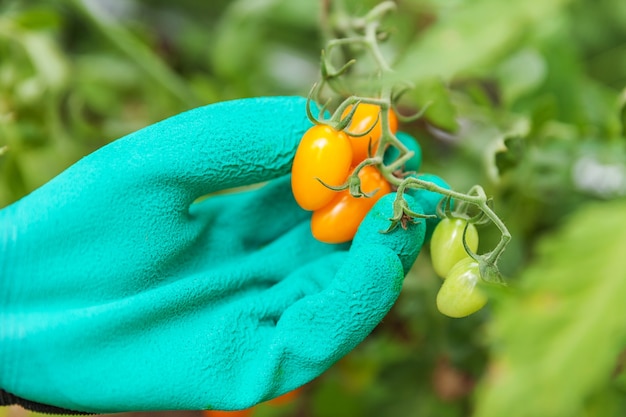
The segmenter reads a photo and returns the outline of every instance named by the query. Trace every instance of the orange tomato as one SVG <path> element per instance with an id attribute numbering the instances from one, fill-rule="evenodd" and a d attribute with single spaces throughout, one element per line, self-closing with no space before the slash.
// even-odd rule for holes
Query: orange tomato
<path id="1" fill-rule="evenodd" d="M 347 134 L 325 125 L 314 125 L 304 135 L 296 152 L 292 168 L 291 186 L 293 194 L 297 202 L 303 209 L 312 211 L 321 208 L 330 202 L 337 193 L 323 185 L 316 178 L 320 179 L 325 183 L 332 186 L 338 186 L 344 183 L 349 173 L 352 159 L 352 149 Z"/>
<path id="2" fill-rule="evenodd" d="M 375 154 L 380 139 L 382 135 L 382 125 L 379 117 L 380 107 L 377 105 L 366 103 L 359 103 L 347 130 L 357 134 L 366 132 L 373 126 L 372 130 L 367 135 L 359 137 L 348 135 L 352 146 L 353 154 L 352 165 L 356 166 L 362 161 L 368 157 L 368 152 L 370 141 L 371 141 L 372 154 Z M 397 117 L 393 111 L 389 110 L 388 116 L 390 129 L 394 134 L 397 130 L 398 126 L 398 121 Z M 349 106 L 343 113 L 343 117 L 347 116 L 353 107 Z"/>
<path id="3" fill-rule="evenodd" d="M 382 196 L 391 192 L 391 186 L 374 166 L 366 166 L 358 173 L 361 181 L 361 188 L 364 193 L 369 193 L 377 189 L 379 190 L 370 198 L 364 197 L 354 198 L 348 190 L 340 191 L 331 202 L 322 208 L 314 211 L 311 220 L 311 228 L 313 236 L 320 241 L 328 243 L 342 243 L 351 240 L 354 236 L 361 222 L 372 207 Z"/>

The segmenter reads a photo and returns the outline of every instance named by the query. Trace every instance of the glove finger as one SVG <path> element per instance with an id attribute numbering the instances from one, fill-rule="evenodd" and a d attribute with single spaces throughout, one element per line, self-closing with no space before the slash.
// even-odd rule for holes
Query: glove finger
<path id="1" fill-rule="evenodd" d="M 398 227 L 388 233 L 382 233 L 390 224 L 389 218 L 392 214 L 392 205 L 395 192 L 381 198 L 367 215 L 360 227 L 348 251 L 339 251 L 325 254 L 316 261 L 310 258 L 311 263 L 306 264 L 267 292 L 265 312 L 277 319 L 302 298 L 314 295 L 324 291 L 332 291 L 339 287 L 353 287 L 368 298 L 372 291 L 364 282 L 364 278 L 368 277 L 376 282 L 382 288 L 393 288 L 399 292 L 404 277 L 417 257 L 423 244 L 426 225 L 424 219 L 419 219 L 412 223 L 407 223 L 406 228 Z M 402 271 L 390 275 L 380 272 L 379 268 L 386 268 L 398 262 Z M 418 213 L 422 212 L 421 207 L 409 196 L 404 196 L 410 208 Z M 349 273 L 354 266 L 355 273 Z M 360 275 L 356 270 L 364 270 Z M 376 309 L 381 304 L 375 303 Z M 391 305 L 382 306 L 389 309 Z M 380 254 L 386 255 L 381 259 Z M 310 235 L 305 238 L 311 240 Z M 328 245 L 333 247 L 338 245 Z"/>
<path id="2" fill-rule="evenodd" d="M 360 226 L 353 241 L 351 251 L 366 251 L 370 245 L 377 244 L 390 248 L 398 257 L 402 264 L 405 275 L 409 271 L 420 251 L 423 244 L 426 230 L 426 223 L 424 219 L 408 219 L 404 224 L 398 224 L 393 230 L 386 232 L 392 224 L 390 220 L 393 216 L 393 203 L 396 197 L 396 193 L 391 193 L 382 197 L 370 211 Z M 424 214 L 424 208 L 410 196 L 406 195 L 404 197 L 411 210 L 419 214 Z"/>
<path id="3" fill-rule="evenodd" d="M 241 254 L 256 250 L 261 247 L 278 238 L 310 217 L 310 213 L 300 208 L 295 201 L 291 192 L 290 176 L 286 175 L 270 182 L 257 189 L 232 194 L 218 195 L 192 205 L 190 209 L 190 216 L 197 221 L 211 225 L 211 234 L 215 247 L 206 250 L 216 250 L 220 252 L 231 249 Z"/>
<path id="4" fill-rule="evenodd" d="M 323 276 L 304 273 L 300 276 L 300 287 L 292 286 L 289 294 L 296 301 L 277 315 L 268 308 L 261 322 L 274 324 L 271 347 L 267 352 L 263 352 L 264 359 L 263 366 L 255 370 L 254 378 L 261 383 L 271 384 L 265 389 L 264 398 L 270 398 L 300 386 L 317 377 L 360 343 L 385 316 L 397 298 L 404 274 L 401 263 L 390 248 L 373 244 L 368 257 L 354 256 L 346 252 L 329 255 L 327 261 L 342 265 L 333 271 L 333 266 L 325 262 L 326 268 L 317 271 L 328 274 Z M 333 277 L 329 284 L 324 283 L 329 276 Z M 274 300 L 276 310 L 279 303 Z M 287 304 L 284 299 L 280 304 Z"/>
<path id="5" fill-rule="evenodd" d="M 275 323 L 274 344 L 264 373 L 257 373 L 275 384 L 268 388 L 268 396 L 278 395 L 305 383 L 319 375 L 363 340 L 380 322 L 392 307 L 400 292 L 405 274 L 417 256 L 423 243 L 425 228 L 424 221 L 408 225 L 406 230 L 399 228 L 386 234 L 379 233 L 388 227 L 391 215 L 393 195 L 380 200 L 365 219 L 358 232 L 349 251 L 333 253 L 297 271 L 291 276 L 267 291 L 265 301 L 266 322 Z M 282 378 L 270 378 L 280 370 L 292 373 Z M 408 196 L 412 210 L 420 210 L 418 205 Z"/>
<path id="6" fill-rule="evenodd" d="M 279 237 L 256 250 L 239 250 L 235 249 L 234 253 L 228 253 L 217 243 L 210 256 L 206 255 L 206 250 L 201 246 L 195 246 L 192 251 L 185 255 L 194 260 L 191 266 L 184 262 L 178 262 L 179 268 L 175 274 L 193 276 L 200 274 L 204 283 L 203 293 L 211 294 L 210 299 L 219 299 L 223 302 L 229 302 L 245 297 L 247 293 L 254 293 L 271 288 L 281 281 L 289 280 L 296 270 L 309 268 L 312 262 L 334 252 L 345 250 L 348 245 L 330 245 L 319 242 L 312 238 L 308 222 L 301 222 Z M 294 302 L 292 297 L 287 297 L 279 288 L 276 301 L 269 296 L 269 302 L 276 313 L 267 313 L 271 315 L 280 315 L 284 309 Z M 278 298 L 289 300 L 282 307 L 278 306 Z M 297 287 L 301 284 L 290 281 L 287 285 Z M 229 245 L 226 240 L 222 245 Z M 232 298 L 227 301 L 227 296 Z"/>
<path id="7" fill-rule="evenodd" d="M 161 191 L 162 195 L 151 195 L 151 199 L 167 197 L 166 202 L 178 197 L 186 207 L 198 197 L 225 189 L 267 181 L 288 173 L 298 144 L 302 135 L 311 125 L 305 112 L 306 99 L 299 97 L 264 97 L 222 102 L 194 109 L 169 118 L 140 130 L 112 143 L 87 157 L 74 166 L 74 170 L 78 175 L 72 181 L 73 185 L 85 177 L 85 169 L 75 169 L 86 164 L 87 171 L 93 174 L 92 178 L 106 178 L 109 186 L 120 188 L 128 194 L 128 183 L 141 184 L 143 190 L 151 186 L 153 193 Z"/>

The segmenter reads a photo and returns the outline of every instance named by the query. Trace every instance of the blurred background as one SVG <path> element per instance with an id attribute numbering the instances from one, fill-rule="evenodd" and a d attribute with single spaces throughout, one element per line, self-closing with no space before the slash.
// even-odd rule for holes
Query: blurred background
<path id="1" fill-rule="evenodd" d="M 359 347 L 283 405 L 260 405 L 244 415 L 321 417 L 348 416 L 603 416 L 626 416 L 626 381 L 620 356 L 626 341 L 626 204 L 625 100 L 626 72 L 626 1 L 620 0 L 397 0 L 397 11 L 384 19 L 383 26 L 391 34 L 383 50 L 400 76 L 415 84 L 400 106 L 408 113 L 431 103 L 422 119 L 401 127 L 418 138 L 424 152 L 422 170 L 437 174 L 459 191 L 480 183 L 494 199 L 495 208 L 514 236 L 500 266 L 515 291 L 495 295 L 488 308 L 466 319 L 448 319 L 437 312 L 434 299 L 441 282 L 432 271 L 426 247 L 405 282 L 404 292 L 387 318 Z M 83 156 L 128 133 L 185 110 L 223 100 L 266 95 L 306 95 L 319 76 L 319 56 L 324 44 L 324 22 L 332 18 L 333 1 L 245 0 L 200 2 L 188 0 L 0 0 L 0 208 L 12 203 L 37 188 Z M 370 0 L 343 0 L 351 14 L 361 15 L 379 2 Z M 481 250 L 488 251 L 500 238 L 495 228 L 481 228 Z M 33 415 L 17 408 L 3 408 L 0 417 Z M 184 412 L 170 415 L 201 416 L 201 412 Z"/>

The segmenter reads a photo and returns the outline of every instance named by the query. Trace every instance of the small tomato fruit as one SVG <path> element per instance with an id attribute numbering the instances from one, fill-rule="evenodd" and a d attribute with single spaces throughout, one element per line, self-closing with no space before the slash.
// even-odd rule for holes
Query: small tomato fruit
<path id="1" fill-rule="evenodd" d="M 356 166 L 361 162 L 368 157 L 368 151 L 371 143 L 371 152 L 375 155 L 382 133 L 382 124 L 379 116 L 381 108 L 377 105 L 366 103 L 359 103 L 351 120 L 351 122 L 347 129 L 350 132 L 358 134 L 365 132 L 372 128 L 370 132 L 364 136 L 354 136 L 348 135 L 351 143 L 353 152 L 352 165 Z M 394 133 L 397 131 L 398 125 L 397 115 L 390 109 L 388 115 L 390 129 Z M 344 112 L 342 116 L 346 117 L 350 112 L 353 106 L 349 106 Z"/>
<path id="2" fill-rule="evenodd" d="M 487 302 L 487 297 L 478 286 L 481 277 L 478 262 L 471 258 L 465 258 L 455 264 L 446 277 L 437 295 L 436 301 L 437 307 L 441 313 L 453 318 L 462 318 L 474 313 L 482 308 Z"/>
<path id="3" fill-rule="evenodd" d="M 349 139 L 345 133 L 338 131 L 327 125 L 315 125 L 304 134 L 297 149 L 292 167 L 291 185 L 293 194 L 297 202 L 303 209 L 312 211 L 324 207 L 335 197 L 336 192 L 326 187 L 318 181 L 318 178 L 328 185 L 337 186 L 344 183 L 349 173 L 352 159 L 352 150 Z"/>
<path id="4" fill-rule="evenodd" d="M 391 192 L 391 186 L 374 166 L 367 166 L 359 171 L 359 177 L 361 181 L 361 188 L 364 193 L 368 193 L 378 190 L 372 197 L 353 197 L 348 190 L 341 190 L 329 204 L 313 212 L 311 220 L 311 228 L 313 236 L 320 241 L 327 243 L 341 243 L 349 241 L 353 238 L 360 224 L 369 211 L 382 196 Z"/>
<path id="5" fill-rule="evenodd" d="M 437 224 L 432 235 L 430 245 L 430 250 L 432 265 L 436 273 L 441 277 L 445 277 L 454 265 L 463 259 L 470 258 L 463 244 L 463 236 L 466 225 L 465 239 L 468 247 L 475 253 L 479 243 L 479 237 L 475 226 L 464 219 L 456 218 L 444 218 Z"/>

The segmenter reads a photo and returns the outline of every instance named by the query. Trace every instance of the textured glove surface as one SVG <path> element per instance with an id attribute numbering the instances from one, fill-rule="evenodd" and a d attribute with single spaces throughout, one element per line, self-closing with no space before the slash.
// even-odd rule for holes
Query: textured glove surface
<path id="1" fill-rule="evenodd" d="M 310 214 L 300 209 L 292 198 L 288 174 L 299 139 L 311 123 L 306 119 L 304 98 L 254 98 L 215 104 L 183 113 L 124 137 L 87 156 L 31 195 L 0 211 L 0 388 L 28 400 L 73 410 L 93 412 L 170 409 L 240 409 L 279 395 L 312 380 L 362 341 L 383 318 L 398 297 L 404 275 L 419 253 L 425 234 L 424 221 L 383 235 L 378 232 L 390 224 L 392 194 L 380 200 L 362 225 L 352 245 L 326 245 L 312 239 L 309 227 Z M 264 181 L 270 182 L 254 191 L 221 193 L 197 202 L 198 196 Z M 421 207 L 407 196 L 416 212 Z"/>

